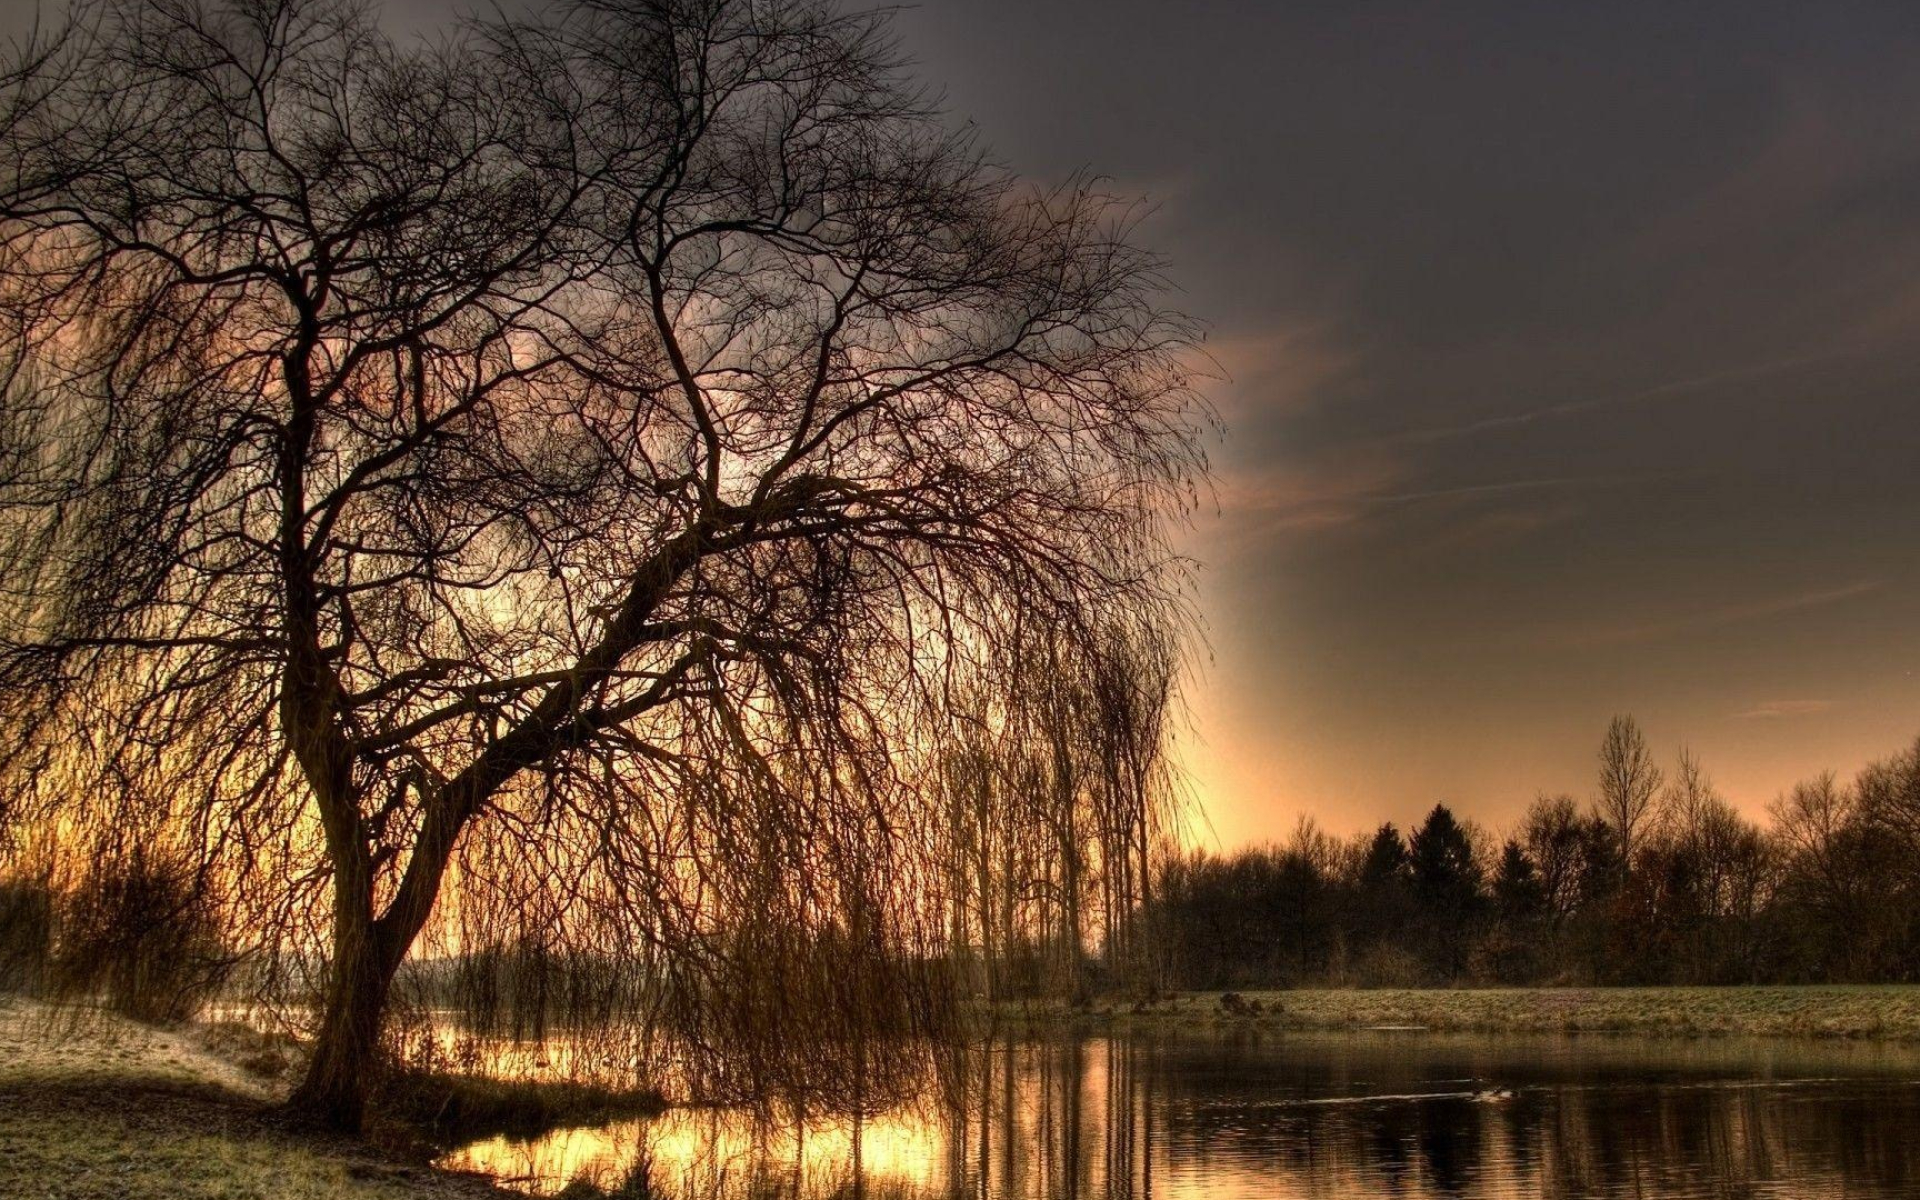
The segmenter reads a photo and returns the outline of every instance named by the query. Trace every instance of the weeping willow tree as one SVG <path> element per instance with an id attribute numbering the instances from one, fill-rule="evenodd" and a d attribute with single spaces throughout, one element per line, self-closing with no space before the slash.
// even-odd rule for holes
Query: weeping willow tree
<path id="1" fill-rule="evenodd" d="M 1161 307 L 1157 260 L 1134 244 L 1135 211 L 1084 180 L 1036 190 L 998 170 L 904 78 L 883 18 L 799 0 L 585 0 L 402 44 L 347 0 L 92 0 L 0 75 L 0 556 L 0 837 L 142 844 L 192 866 L 267 995 L 311 1016 L 312 1056 L 293 1103 L 343 1127 L 358 1124 L 399 986 L 424 978 L 485 1019 L 564 978 L 575 1008 L 672 1029 L 684 1050 L 754 1088 L 875 1025 L 929 1032 L 947 1009 L 954 842 L 942 774 L 966 728 L 1030 742 L 1036 776 L 992 821 L 1052 893 L 1046 921 L 1079 921 L 1091 844 L 1113 880 L 1143 881 L 1163 685 L 1129 675 L 1178 638 L 1184 582 L 1166 535 L 1205 478 L 1188 322 Z M 786 1048 L 739 1067 L 741 1045 Z"/>
<path id="2" fill-rule="evenodd" d="M 1113 980 L 1147 991 L 1158 982 L 1153 945 L 1141 922 L 1150 908 L 1153 866 L 1174 832 L 1178 810 L 1176 781 L 1167 758 L 1167 719 L 1175 704 L 1180 649 L 1169 626 L 1108 624 L 1076 631 L 1055 623 L 1017 631 L 1007 674 L 954 698 L 949 707 L 949 735 L 941 741 L 938 781 L 946 808 L 949 940 L 968 988 L 995 999 L 1046 992 L 1080 1000 L 1090 990 L 1089 958 L 1097 958 Z"/>

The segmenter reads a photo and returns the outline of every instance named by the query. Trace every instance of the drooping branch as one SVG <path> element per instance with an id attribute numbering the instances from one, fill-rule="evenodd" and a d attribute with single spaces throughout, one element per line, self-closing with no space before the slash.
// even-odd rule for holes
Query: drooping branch
<path id="1" fill-rule="evenodd" d="M 489 905 L 543 917 L 522 935 L 645 964 L 622 976 L 689 1043 L 716 1047 L 781 1003 L 752 982 L 756 953 L 826 987 L 807 956 L 864 947 L 896 963 L 937 961 L 954 937 L 1006 931 L 997 883 L 949 898 L 960 840 L 940 791 L 961 727 L 1046 736 L 1052 759 L 1001 773 L 1010 874 L 1046 894 L 1054 928 L 1087 931 L 1098 893 L 1103 938 L 1121 938 L 1168 791 L 1159 772 L 1187 585 L 1167 536 L 1206 479 L 1191 323 L 1160 305 L 1159 262 L 1133 244 L 1133 209 L 1083 180 L 1032 190 L 998 170 L 905 79 L 880 17 L 788 2 L 575 3 L 538 16 L 499 18 L 433 44 L 399 44 L 345 0 L 230 5 L 101 0 L 0 80 L 0 552 L 11 567 L 0 604 L 1 823 L 104 824 L 137 793 L 225 890 L 273 987 L 328 986 L 318 1062 L 349 1086 L 396 972 L 421 937 L 462 947 L 520 925 Z M 919 996 L 906 1024 L 932 1023 L 938 987 L 869 975 L 861 997 Z M 843 1015 L 786 1015 L 824 1036 L 853 1034 Z"/>

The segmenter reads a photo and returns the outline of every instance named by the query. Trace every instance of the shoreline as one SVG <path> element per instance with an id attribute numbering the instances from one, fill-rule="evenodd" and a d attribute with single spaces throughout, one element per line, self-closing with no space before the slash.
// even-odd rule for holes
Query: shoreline
<path id="1" fill-rule="evenodd" d="M 1250 990 L 1235 992 L 1183 992 L 1146 1004 L 1110 998 L 1079 1009 L 1062 1004 L 1000 1004 L 989 1007 L 991 1022 L 1041 1033 L 1053 1029 L 1157 1030 L 1252 1029 L 1336 1032 L 1370 1030 L 1437 1033 L 1614 1034 L 1673 1037 L 1756 1037 L 1920 1043 L 1920 984 L 1797 986 Z"/>
<path id="2" fill-rule="evenodd" d="M 364 1138 L 347 1138 L 290 1127 L 277 1106 L 284 1087 L 247 1070 L 245 1048 L 223 1040 L 218 1025 L 156 1029 L 95 1012 L 74 1020 L 29 1001 L 0 997 L 0 1194 L 35 1194 L 53 1200 L 127 1200 L 272 1195 L 278 1200 L 500 1200 L 525 1195 L 490 1177 L 440 1168 L 417 1130 L 391 1118 Z M 1703 1039 L 1760 1037 L 1819 1056 L 1819 1046 L 1920 1046 L 1920 984 L 1733 988 L 1355 989 L 1182 993 L 1145 1006 L 1111 998 L 1077 1010 L 1064 1005 L 997 1005 L 981 1013 L 1002 1031 L 1035 1036 L 1129 1032 L 1209 1036 L 1290 1032 L 1514 1035 L 1616 1035 Z"/>

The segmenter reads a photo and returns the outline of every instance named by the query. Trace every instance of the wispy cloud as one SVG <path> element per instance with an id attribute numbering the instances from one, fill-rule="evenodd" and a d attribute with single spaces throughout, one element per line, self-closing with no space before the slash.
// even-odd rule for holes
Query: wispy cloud
<path id="1" fill-rule="evenodd" d="M 1552 630 L 1546 639 L 1552 643 L 1591 646 L 1623 645 L 1661 640 L 1685 634 L 1698 633 L 1731 625 L 1824 607 L 1850 600 L 1881 588 L 1882 580 L 1862 580 L 1840 587 L 1798 592 L 1761 600 L 1704 608 L 1662 619 L 1585 626 Z"/>
<path id="2" fill-rule="evenodd" d="M 1315 462 L 1224 472 L 1217 490 L 1222 511 L 1238 526 L 1251 531 L 1346 524 L 1366 510 L 1368 499 L 1403 484 L 1406 466 L 1395 457 L 1372 447 L 1323 456 Z"/>
<path id="3" fill-rule="evenodd" d="M 1594 411 L 1709 391 L 1722 385 L 1744 383 L 1849 356 L 1860 351 L 1847 347 L 1800 355 L 1667 381 L 1650 387 L 1563 403 L 1451 425 L 1411 430 L 1394 436 L 1391 440 L 1411 444 L 1425 444 L 1478 434 L 1517 428 Z"/>
<path id="4" fill-rule="evenodd" d="M 1360 498 L 1378 504 L 1390 504 L 1431 499 L 1534 492 L 1579 487 L 1606 487 L 1644 481 L 1648 476 L 1587 475 L 1536 478 L 1401 491 L 1375 493 Z"/>
<path id="5" fill-rule="evenodd" d="M 1561 499 L 1533 499 L 1524 497 L 1513 504 L 1493 507 L 1461 518 L 1450 530 L 1432 535 L 1412 552 L 1439 558 L 1495 547 L 1532 537 L 1582 516 L 1590 509 L 1580 502 Z"/>
<path id="6" fill-rule="evenodd" d="M 1763 701 L 1746 710 L 1735 714 L 1736 719 L 1753 719 L 1768 720 L 1815 714 L 1831 710 L 1835 705 L 1835 701 L 1822 699 L 1789 699 Z"/>
<path id="7" fill-rule="evenodd" d="M 1323 529 L 1351 525 L 1390 510 L 1430 501 L 1503 499 L 1645 483 L 1655 475 L 1583 475 L 1553 476 L 1427 487 L 1408 487 L 1406 463 L 1375 451 L 1352 453 L 1314 467 L 1227 475 L 1218 491 L 1222 510 L 1244 531 L 1259 533 L 1304 529 Z M 1504 520 L 1526 528 L 1537 522 L 1508 515 Z"/>
<path id="8" fill-rule="evenodd" d="M 1279 323 L 1269 326 L 1208 337 L 1196 351 L 1195 369 L 1218 386 L 1209 387 L 1207 393 L 1230 430 L 1257 435 L 1297 416 L 1323 399 L 1334 380 L 1353 366 L 1353 356 L 1339 346 L 1332 331 L 1325 323 Z"/>

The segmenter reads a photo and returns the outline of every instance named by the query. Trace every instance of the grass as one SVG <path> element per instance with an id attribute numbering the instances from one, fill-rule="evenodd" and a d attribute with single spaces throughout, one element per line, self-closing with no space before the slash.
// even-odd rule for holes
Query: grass
<path id="1" fill-rule="evenodd" d="M 56 1084 L 41 1080 L 26 1088 L 0 1080 L 0 1195 L 67 1200 L 443 1200 L 502 1196 L 485 1180 L 450 1175 L 360 1142 L 293 1133 L 279 1127 L 266 1107 L 222 1089 L 147 1078 L 105 1088 L 95 1084 Z"/>
<path id="2" fill-rule="evenodd" d="M 475 1127 L 493 1132 L 530 1132 L 557 1121 L 592 1120 L 658 1110 L 658 1096 L 632 1096 L 576 1085 L 520 1085 L 437 1077 L 415 1080 L 365 1139 L 334 1137 L 294 1127 L 276 1107 L 285 1090 L 286 1047 L 241 1028 L 221 1026 L 158 1030 L 98 1012 L 74 1013 L 0 996 L 0 1197 L 39 1200 L 501 1200 L 512 1195 L 483 1177 L 439 1170 L 427 1165 L 435 1140 L 465 1136 Z"/>
<path id="3" fill-rule="evenodd" d="M 1920 1041 L 1920 985 L 1679 988 L 1331 989 L 1186 993 L 1152 1005 L 1113 1004 L 1084 1010 L 1035 1006 L 1014 1013 L 1015 1020 L 1031 1024 L 1090 1023 L 1113 1027 L 1260 1026 L 1279 1029 L 1328 1030 L 1405 1027 L 1454 1032 L 1631 1033 L 1644 1035 L 1833 1038 Z"/>

